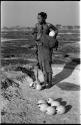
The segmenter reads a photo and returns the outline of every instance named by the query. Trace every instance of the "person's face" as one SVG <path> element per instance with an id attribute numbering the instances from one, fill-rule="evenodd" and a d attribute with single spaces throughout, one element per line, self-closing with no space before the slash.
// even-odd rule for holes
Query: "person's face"
<path id="1" fill-rule="evenodd" d="M 38 15 L 37 17 L 38 23 L 42 23 L 46 20 L 42 18 L 41 15 Z"/>

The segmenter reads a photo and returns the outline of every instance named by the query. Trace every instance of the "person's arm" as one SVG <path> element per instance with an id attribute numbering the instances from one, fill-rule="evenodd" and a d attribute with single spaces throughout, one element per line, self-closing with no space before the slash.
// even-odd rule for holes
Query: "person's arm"
<path id="1" fill-rule="evenodd" d="M 37 38 L 37 24 L 35 24 L 35 26 L 32 31 L 32 35 L 34 36 L 34 40 L 38 39 Z"/>
<path id="2" fill-rule="evenodd" d="M 54 25 L 50 24 L 49 25 L 49 29 L 53 29 L 55 32 L 55 33 L 54 37 L 55 39 L 58 34 L 58 30 Z"/>

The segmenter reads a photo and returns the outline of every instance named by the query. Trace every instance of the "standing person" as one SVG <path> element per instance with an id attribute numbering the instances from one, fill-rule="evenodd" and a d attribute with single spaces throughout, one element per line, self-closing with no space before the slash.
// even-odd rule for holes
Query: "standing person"
<path id="1" fill-rule="evenodd" d="M 46 36 L 49 36 L 49 33 L 51 29 L 55 31 L 54 40 L 55 40 L 58 33 L 58 31 L 56 27 L 51 24 L 46 22 L 47 16 L 48 15 L 44 12 L 40 12 L 39 14 L 38 12 L 37 20 L 38 18 L 38 23 L 36 24 L 34 29 L 33 32 L 34 38 L 37 44 L 37 51 L 36 51 L 38 63 L 40 68 L 43 72 L 44 76 L 44 85 L 50 87 L 52 86 L 52 70 L 51 66 L 52 60 L 52 56 L 53 48 L 50 48 L 48 43 L 47 42 L 49 38 L 49 37 Z M 46 37 L 46 40 L 45 38 Z"/>

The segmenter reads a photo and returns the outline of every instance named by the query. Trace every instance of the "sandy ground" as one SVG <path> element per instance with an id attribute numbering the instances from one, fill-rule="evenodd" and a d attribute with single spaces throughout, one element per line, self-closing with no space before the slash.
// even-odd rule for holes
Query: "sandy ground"
<path id="1" fill-rule="evenodd" d="M 80 69 L 78 64 L 75 68 L 68 68 L 64 66 L 66 65 L 58 65 L 54 64 L 52 65 L 53 73 L 53 86 L 50 88 L 39 91 L 36 90 L 29 87 L 29 82 L 28 84 L 25 80 L 23 83 L 21 81 L 19 88 L 17 87 L 13 87 L 9 86 L 7 91 L 12 93 L 12 97 L 10 97 L 10 100 L 6 100 L 1 97 L 2 102 L 1 111 L 1 122 L 4 123 L 34 123 L 47 124 L 51 123 L 52 124 L 76 124 L 80 123 L 80 78 L 79 80 L 80 76 L 79 77 Z M 46 99 L 48 98 L 51 97 L 54 99 L 56 99 L 62 103 L 66 108 L 67 109 L 65 114 L 59 115 L 55 114 L 57 115 L 50 116 L 40 111 L 37 105 L 38 100 L 42 99 Z M 21 72 L 10 71 L 12 72 L 7 72 L 5 73 L 7 76 L 11 74 L 11 78 L 15 79 L 18 76 L 22 76 L 25 74 Z"/>

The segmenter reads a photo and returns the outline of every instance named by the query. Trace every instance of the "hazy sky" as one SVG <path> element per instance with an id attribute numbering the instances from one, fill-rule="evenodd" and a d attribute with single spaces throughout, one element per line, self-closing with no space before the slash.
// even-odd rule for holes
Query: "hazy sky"
<path id="1" fill-rule="evenodd" d="M 34 25 L 37 21 L 37 13 L 43 11 L 47 12 L 48 16 L 47 22 L 49 22 L 53 24 L 70 25 L 79 25 L 80 21 L 79 16 L 81 15 L 79 14 L 80 8 L 79 6 L 80 2 L 78 1 L 2 1 L 1 4 L 1 27 L 6 26 L 11 27 L 9 26 L 14 26 L 18 25 L 23 26 L 34 26 Z"/>

